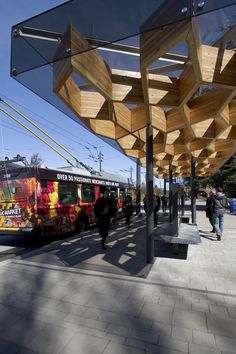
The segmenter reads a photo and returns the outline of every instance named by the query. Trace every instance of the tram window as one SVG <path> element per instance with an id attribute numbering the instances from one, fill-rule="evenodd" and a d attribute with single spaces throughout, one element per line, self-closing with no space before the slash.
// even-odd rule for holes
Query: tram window
<path id="1" fill-rule="evenodd" d="M 58 193 L 59 201 L 62 205 L 71 204 L 76 204 L 77 202 L 77 188 L 76 184 L 63 183 L 59 183 L 58 188 Z"/>
<path id="2" fill-rule="evenodd" d="M 23 189 L 22 187 L 12 187 L 12 192 L 13 194 L 17 194 L 22 193 Z"/>
<path id="3" fill-rule="evenodd" d="M 92 185 L 82 185 L 81 195 L 82 199 L 82 202 L 90 203 L 95 201 L 95 199 L 94 186 Z"/>

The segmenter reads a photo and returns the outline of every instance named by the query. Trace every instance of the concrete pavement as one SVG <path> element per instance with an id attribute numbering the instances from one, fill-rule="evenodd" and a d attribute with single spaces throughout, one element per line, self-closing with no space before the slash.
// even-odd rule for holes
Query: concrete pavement
<path id="1" fill-rule="evenodd" d="M 122 223 L 110 238 L 110 247 L 105 254 L 100 251 L 100 243 L 95 231 L 84 235 L 82 244 L 78 240 L 78 236 L 59 241 L 23 256 L 0 263 L 0 353 L 26 353 L 97 354 L 154 353 L 167 354 L 188 353 L 193 354 L 236 353 L 236 246 L 235 215 L 226 215 L 224 239 L 219 243 L 215 237 L 209 233 L 210 226 L 204 212 L 198 210 L 197 215 L 199 228 L 202 236 L 202 243 L 198 245 L 189 245 L 186 259 L 167 258 L 162 255 L 158 257 L 151 269 L 145 268 L 141 237 L 145 238 L 145 232 L 142 218 L 135 222 L 136 231 L 129 230 L 127 239 L 124 234 L 128 232 Z M 136 253 L 140 259 L 140 267 L 135 264 Z"/>

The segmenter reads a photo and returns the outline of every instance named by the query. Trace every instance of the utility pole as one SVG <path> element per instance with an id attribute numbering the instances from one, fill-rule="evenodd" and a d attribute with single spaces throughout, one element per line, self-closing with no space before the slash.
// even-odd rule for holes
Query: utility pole
<path id="1" fill-rule="evenodd" d="M 130 167 L 127 171 L 127 169 L 123 169 L 119 171 L 124 172 L 129 172 L 130 174 L 130 182 L 133 183 L 133 177 L 132 179 L 133 173 L 133 168 L 131 165 Z"/>
<path id="2" fill-rule="evenodd" d="M 100 150 L 98 155 L 99 165 L 99 172 L 103 171 L 102 170 L 102 163 L 104 156 L 101 152 L 101 150 Z"/>

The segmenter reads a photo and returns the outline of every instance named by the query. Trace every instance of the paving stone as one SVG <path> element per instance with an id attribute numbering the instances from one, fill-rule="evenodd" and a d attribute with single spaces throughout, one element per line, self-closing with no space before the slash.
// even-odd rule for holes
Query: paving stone
<path id="1" fill-rule="evenodd" d="M 235 319 L 236 319 L 236 307 L 234 308 L 228 307 L 227 310 L 229 314 L 229 317 Z"/>
<path id="2" fill-rule="evenodd" d="M 145 342 L 141 341 L 140 340 L 128 337 L 128 339 L 127 337 L 124 344 L 135 348 L 142 349 L 146 349 L 146 345 Z"/>
<path id="3" fill-rule="evenodd" d="M 125 337 L 125 336 L 109 333 L 104 330 L 104 331 L 98 329 L 88 328 L 87 334 L 101 338 L 105 338 L 110 341 L 112 341 L 118 343 L 124 343 L 126 338 Z"/>
<path id="4" fill-rule="evenodd" d="M 158 342 L 158 345 L 171 349 L 185 353 L 188 353 L 188 343 L 184 341 L 175 339 L 171 337 L 167 336 L 160 335 Z"/>
<path id="5" fill-rule="evenodd" d="M 59 301 L 57 306 L 56 309 L 57 310 L 61 312 L 63 312 L 67 314 L 71 314 L 70 313 L 74 315 L 80 315 L 84 313 L 84 311 L 88 309 L 89 308 L 81 305 L 77 305 L 69 302 L 63 301 Z"/>
<path id="6" fill-rule="evenodd" d="M 77 325 L 83 325 L 85 321 L 86 320 L 82 317 L 76 315 L 70 314 L 68 314 L 64 319 L 62 323 L 63 323 L 66 327 L 68 322 L 69 323 Z"/>
<path id="7" fill-rule="evenodd" d="M 215 336 L 217 348 L 221 349 L 220 350 L 236 352 L 236 338 L 230 338 L 217 335 Z"/>
<path id="8" fill-rule="evenodd" d="M 207 346 L 212 347 L 216 347 L 216 344 L 214 335 L 209 333 L 203 332 L 204 331 L 193 330 L 193 343 Z"/>
<path id="9" fill-rule="evenodd" d="M 89 308 L 83 312 L 82 316 L 86 318 L 94 319 L 98 319 L 98 318 L 100 315 L 102 311 L 94 308 Z"/>
<path id="10" fill-rule="evenodd" d="M 137 330 L 133 330 L 131 333 L 130 337 L 133 338 L 143 341 L 147 343 L 157 344 L 158 343 L 159 335 L 161 334 L 153 332 L 149 332 Z"/>
<path id="11" fill-rule="evenodd" d="M 119 344 L 120 343 L 109 342 L 109 343 L 106 348 L 103 354 L 140 354 L 146 354 L 146 351 L 141 349 L 134 348 L 130 346 Z M 90 353 L 93 354 L 95 353 Z"/>
<path id="12" fill-rule="evenodd" d="M 99 316 L 98 319 L 99 321 L 110 322 L 110 323 L 116 320 L 116 319 L 118 315 L 116 312 L 106 311 L 103 310 Z"/>
<path id="13" fill-rule="evenodd" d="M 191 329 L 178 326 L 173 326 L 172 329 L 171 335 L 173 338 L 181 340 L 187 342 L 192 342 L 192 331 Z"/>
<path id="14" fill-rule="evenodd" d="M 68 342 L 63 348 L 60 352 L 60 354 L 92 354 L 96 353 L 98 354 L 103 353 L 106 346 L 107 346 L 108 340 L 104 338 L 100 338 L 96 337 L 86 334 L 76 333 Z M 56 351 L 52 351 L 53 354 Z"/>
<path id="15" fill-rule="evenodd" d="M 201 313 L 202 312 L 187 311 L 183 310 L 175 309 L 173 313 L 173 325 L 177 326 L 186 327 L 192 329 L 198 329 L 205 330 L 207 329 L 206 324 L 206 319 L 205 314 Z"/>
<path id="16" fill-rule="evenodd" d="M 209 312 L 209 308 L 208 304 L 203 303 L 199 302 L 200 303 L 192 303 L 192 310 L 194 311 Z"/>
<path id="17" fill-rule="evenodd" d="M 45 326 L 43 330 L 42 330 L 34 337 L 32 337 L 32 340 L 28 342 L 25 346 L 30 349 L 40 353 L 49 353 L 47 354 L 55 353 L 59 352 L 71 339 L 76 331 L 71 330 L 73 329 L 60 326 L 56 326 L 54 323 L 53 325 L 49 325 Z"/>
<path id="18" fill-rule="evenodd" d="M 171 325 L 165 324 L 164 323 L 155 321 L 152 326 L 151 331 L 150 333 L 154 333 L 154 334 L 159 336 L 160 335 L 170 336 L 171 335 L 171 331 L 172 329 Z"/>
<path id="19" fill-rule="evenodd" d="M 83 324 L 85 326 L 91 328 L 105 330 L 108 328 L 109 324 L 109 323 L 102 321 L 91 319 L 84 319 Z"/>
<path id="20" fill-rule="evenodd" d="M 221 354 L 221 351 L 215 348 L 202 345 L 196 344 L 191 344 L 190 342 L 189 347 L 189 354 Z"/>
<path id="21" fill-rule="evenodd" d="M 175 304 L 174 308 L 177 309 L 187 310 L 191 310 L 191 302 L 188 301 L 184 299 L 185 300 L 179 301 L 177 300 L 175 303 Z"/>
<path id="22" fill-rule="evenodd" d="M 131 333 L 132 329 L 130 327 L 126 327 L 121 325 L 115 324 L 110 324 L 107 329 L 108 334 L 109 333 L 121 335 L 126 336 L 128 337 Z"/>
<path id="23" fill-rule="evenodd" d="M 137 318 L 137 317 L 129 315 L 121 314 L 117 314 L 117 316 L 114 320 L 113 323 L 115 324 L 122 325 L 125 327 L 126 327 L 130 328 L 135 329 L 133 328 L 141 330 L 146 331 L 150 330 L 151 327 L 153 322 L 146 319 Z"/>
<path id="24" fill-rule="evenodd" d="M 169 324 L 171 323 L 172 319 L 172 312 L 173 312 L 171 308 L 167 306 L 163 305 L 158 305 L 149 303 L 145 303 L 143 307 L 141 312 L 140 317 L 150 319 L 148 320 L 163 322 Z"/>
<path id="25" fill-rule="evenodd" d="M 158 304 L 162 305 L 169 306 L 173 309 L 175 304 L 175 299 L 167 297 L 165 297 L 161 296 L 159 299 Z"/>
<path id="26" fill-rule="evenodd" d="M 228 318 L 229 316 L 228 312 L 226 307 L 223 306 L 211 305 L 208 307 L 210 308 L 210 312 L 214 315 L 220 316 L 221 318 L 224 317 Z"/>
<path id="27" fill-rule="evenodd" d="M 207 319 L 207 322 L 208 332 L 213 334 L 217 334 L 223 336 L 234 338 L 236 338 L 236 320 L 234 319 L 227 319 L 224 317 L 216 316 L 209 314 L 206 315 Z"/>
<path id="28" fill-rule="evenodd" d="M 151 344 L 147 344 L 146 351 L 147 354 L 179 354 L 184 353 L 179 351 L 173 350 L 169 349 L 171 348 L 166 348 L 162 346 Z"/>
<path id="29" fill-rule="evenodd" d="M 143 301 L 146 302 L 148 302 L 157 304 L 159 300 L 160 296 L 158 296 L 151 294 L 147 294 L 149 295 L 145 295 L 143 298 Z"/>

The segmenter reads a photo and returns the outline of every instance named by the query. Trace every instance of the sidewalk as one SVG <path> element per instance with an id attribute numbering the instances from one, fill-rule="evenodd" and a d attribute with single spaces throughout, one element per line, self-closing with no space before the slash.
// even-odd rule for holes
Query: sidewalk
<path id="1" fill-rule="evenodd" d="M 209 233 L 210 226 L 204 212 L 198 211 L 197 216 L 198 225 L 202 236 L 202 244 L 188 246 L 187 259 L 157 258 L 151 270 L 145 267 L 144 256 L 139 237 L 145 237 L 144 219 L 137 221 L 140 225 L 128 231 L 129 242 L 125 242 L 125 227 L 119 226 L 120 241 L 114 230 L 109 249 L 104 254 L 100 250 L 100 242 L 95 231 L 84 235 L 81 242 L 75 237 L 56 242 L 39 250 L 31 252 L 27 257 L 8 260 L 0 263 L 0 354 L 23 353 L 99 354 L 130 354 L 134 353 L 163 354 L 191 353 L 189 354 L 236 353 L 236 233 L 235 228 L 236 216 L 226 214 L 225 223 L 225 233 L 223 241 L 219 242 Z M 137 268 L 135 261 L 135 254 L 140 252 L 141 265 Z M 97 238 L 96 248 L 92 247 L 92 238 Z"/>

